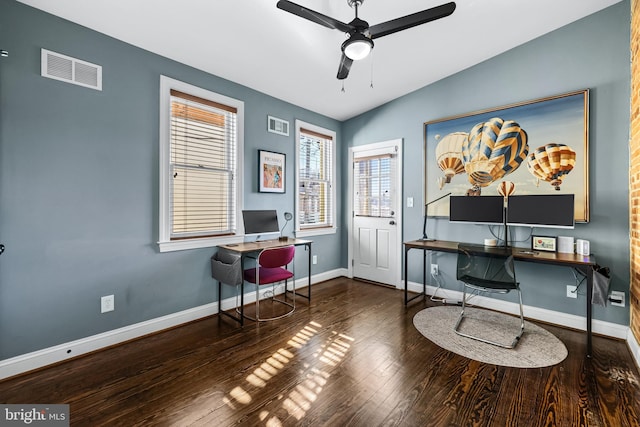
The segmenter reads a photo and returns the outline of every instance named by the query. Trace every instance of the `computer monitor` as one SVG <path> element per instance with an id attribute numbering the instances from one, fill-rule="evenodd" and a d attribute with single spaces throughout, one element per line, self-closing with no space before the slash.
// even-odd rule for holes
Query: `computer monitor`
<path id="1" fill-rule="evenodd" d="M 255 234 L 255 235 L 271 233 L 275 233 L 280 231 L 276 210 L 242 210 L 245 234 Z"/>
<path id="2" fill-rule="evenodd" d="M 503 196 L 450 196 L 450 208 L 449 221 L 460 223 L 493 224 L 503 224 Z"/>
<path id="3" fill-rule="evenodd" d="M 564 228 L 571 229 L 575 227 L 574 216 L 574 194 L 540 194 L 538 195 L 516 195 L 508 197 L 508 205 L 507 224 L 515 226 L 541 227 L 552 228 Z"/>

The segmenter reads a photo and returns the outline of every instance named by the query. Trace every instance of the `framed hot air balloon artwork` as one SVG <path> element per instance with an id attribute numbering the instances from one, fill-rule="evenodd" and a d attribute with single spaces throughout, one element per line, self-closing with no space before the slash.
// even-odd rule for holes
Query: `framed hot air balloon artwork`
<path id="1" fill-rule="evenodd" d="M 425 159 L 425 201 L 433 200 L 445 194 L 477 196 L 503 194 L 506 181 L 511 195 L 545 194 L 574 194 L 575 222 L 589 222 L 588 115 L 588 90 L 582 90 L 431 121 L 424 123 Z M 447 199 L 429 206 L 427 215 L 448 217 L 449 203 Z"/>

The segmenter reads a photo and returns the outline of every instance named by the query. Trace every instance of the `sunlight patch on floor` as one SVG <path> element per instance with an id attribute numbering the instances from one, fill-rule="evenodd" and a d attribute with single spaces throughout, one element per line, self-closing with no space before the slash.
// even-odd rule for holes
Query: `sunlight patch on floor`
<path id="1" fill-rule="evenodd" d="M 296 356 L 296 350 L 300 350 L 316 336 L 321 325 L 311 321 L 286 342 L 292 349 L 280 348 L 270 356 L 257 368 L 245 378 L 248 389 L 237 386 L 223 398 L 223 403 L 232 409 L 236 409 L 236 404 L 245 405 L 250 404 L 252 400 L 249 388 L 262 389 L 268 386 L 268 381 L 285 369 Z M 330 374 L 324 370 L 305 362 L 299 373 L 304 379 L 302 383 L 297 385 L 286 395 L 281 395 L 277 398 L 283 402 L 279 406 L 285 410 L 287 414 L 297 420 L 301 420 L 312 406 L 328 381 Z M 349 350 L 354 339 L 347 335 L 332 330 L 330 337 L 319 346 L 318 350 L 313 353 L 313 357 L 330 368 L 339 365 Z M 259 419 L 268 427 L 277 427 L 282 425 L 280 418 L 270 411 L 264 410 L 259 413 Z"/>

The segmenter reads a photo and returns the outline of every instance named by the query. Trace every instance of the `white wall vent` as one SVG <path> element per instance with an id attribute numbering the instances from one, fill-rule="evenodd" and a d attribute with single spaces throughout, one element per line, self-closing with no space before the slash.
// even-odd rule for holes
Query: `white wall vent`
<path id="1" fill-rule="evenodd" d="M 268 131 L 274 133 L 286 136 L 290 135 L 289 134 L 289 122 L 282 119 L 276 118 L 277 117 L 268 116 Z"/>
<path id="2" fill-rule="evenodd" d="M 41 49 L 41 76 L 62 81 L 102 91 L 102 67 L 97 65 L 61 54 L 44 49 Z"/>

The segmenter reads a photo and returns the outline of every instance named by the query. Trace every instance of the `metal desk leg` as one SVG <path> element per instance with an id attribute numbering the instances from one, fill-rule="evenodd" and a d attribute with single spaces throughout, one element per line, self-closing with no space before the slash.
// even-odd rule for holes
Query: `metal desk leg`
<path id="1" fill-rule="evenodd" d="M 405 307 L 408 303 L 408 280 L 407 276 L 408 266 L 408 253 L 410 249 L 406 246 L 405 245 L 404 258 L 404 301 Z"/>
<path id="2" fill-rule="evenodd" d="M 306 295 L 296 292 L 291 291 L 287 289 L 286 292 L 291 292 L 298 296 L 305 298 L 310 302 L 311 298 L 311 274 L 312 258 L 311 243 L 305 243 L 304 245 L 306 250 L 308 251 L 308 290 L 307 295 Z"/>
<path id="3" fill-rule="evenodd" d="M 311 243 L 305 246 L 307 247 L 308 251 L 308 300 L 310 303 L 311 297 L 311 276 L 312 276 L 311 272 L 312 260 L 312 256 Z"/>
<path id="4" fill-rule="evenodd" d="M 593 268 L 590 266 L 585 266 L 583 272 L 585 273 L 587 280 L 587 357 L 590 358 L 592 357 L 592 303 L 593 281 Z"/>
<path id="5" fill-rule="evenodd" d="M 240 323 L 241 326 L 243 326 L 244 316 L 242 306 L 239 310 L 236 306 L 234 309 L 239 316 L 235 316 L 226 312 L 221 309 L 222 298 L 221 297 L 222 282 L 218 281 L 218 316 L 223 315 L 228 317 Z M 244 283 L 242 283 L 241 287 L 241 291 L 243 293 Z M 236 289 L 237 292 L 237 286 Z M 242 301 L 242 295 L 241 298 Z"/>
<path id="6" fill-rule="evenodd" d="M 423 249 L 423 292 L 410 298 L 408 296 L 408 280 L 407 276 L 408 264 L 408 252 L 411 248 L 405 246 L 404 272 L 404 290 L 405 306 L 411 301 L 417 298 L 426 296 L 426 249 Z"/>
<path id="7" fill-rule="evenodd" d="M 423 294 L 422 292 L 423 297 L 426 297 L 427 276 L 427 275 L 427 249 L 423 250 Z"/>
<path id="8" fill-rule="evenodd" d="M 240 323 L 242 327 L 244 319 L 245 318 L 244 313 L 244 264 L 246 256 L 243 253 L 241 256 L 241 266 L 243 273 L 242 284 L 241 282 L 240 289 L 240 319 Z"/>
<path id="9" fill-rule="evenodd" d="M 593 270 L 592 266 L 588 265 L 576 265 L 573 267 L 585 276 L 587 285 L 586 290 L 586 319 L 587 323 L 586 327 L 587 333 L 587 349 L 586 353 L 588 359 L 592 357 L 592 306 L 593 284 Z"/>

